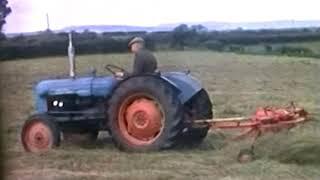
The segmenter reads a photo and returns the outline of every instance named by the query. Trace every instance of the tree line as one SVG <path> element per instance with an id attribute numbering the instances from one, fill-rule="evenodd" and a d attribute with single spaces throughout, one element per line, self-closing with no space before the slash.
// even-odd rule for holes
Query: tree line
<path id="1" fill-rule="evenodd" d="M 131 38 L 135 36 L 142 36 L 146 41 L 146 48 L 153 50 L 184 50 L 185 48 L 198 49 L 208 49 L 218 51 L 245 52 L 245 46 L 259 44 L 265 44 L 265 51 L 269 53 L 273 52 L 281 54 L 306 55 L 311 53 L 305 49 L 283 47 L 276 49 L 266 44 L 275 43 L 318 41 L 320 40 L 320 28 L 283 29 L 281 30 L 246 30 L 240 29 L 225 31 L 210 31 L 205 27 L 201 25 L 197 25 L 189 26 L 185 24 L 181 24 L 169 32 L 146 32 L 142 31 L 136 32 L 111 32 L 97 33 L 86 30 L 83 32 L 73 32 L 73 40 L 77 54 L 110 53 L 116 52 L 120 53 L 128 51 L 128 43 Z M 0 43 L 0 60 L 7 60 L 21 58 L 30 58 L 48 56 L 57 56 L 66 55 L 68 40 L 68 36 L 67 32 L 62 32 L 56 33 L 48 30 L 37 34 L 27 36 L 22 34 L 14 37 L 1 38 Z M 304 51 L 308 53 L 303 54 Z"/>

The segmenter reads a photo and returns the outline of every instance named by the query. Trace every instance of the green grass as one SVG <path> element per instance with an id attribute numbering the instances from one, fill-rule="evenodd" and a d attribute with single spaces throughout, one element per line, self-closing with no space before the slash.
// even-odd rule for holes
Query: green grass
<path id="1" fill-rule="evenodd" d="M 6 164 L 6 171 L 8 179 L 154 179 L 233 179 L 237 180 L 264 179 L 318 179 L 320 175 L 320 124 L 319 120 L 320 98 L 319 94 L 320 90 L 320 63 L 317 59 L 270 56 L 261 56 L 241 55 L 200 51 L 188 51 L 184 52 L 161 52 L 155 53 L 163 69 L 180 69 L 189 68 L 193 74 L 202 82 L 204 87 L 208 90 L 214 105 L 214 112 L 216 117 L 227 117 L 251 114 L 255 107 L 266 105 L 284 105 L 293 100 L 304 107 L 311 113 L 312 121 L 289 131 L 273 135 L 266 135 L 257 142 L 256 153 L 259 159 L 247 164 L 240 164 L 235 160 L 239 150 L 248 146 L 250 141 L 243 141 L 228 143 L 220 136 L 211 133 L 199 148 L 189 149 L 176 149 L 167 151 L 150 153 L 127 153 L 121 152 L 115 148 L 108 137 L 103 135 L 97 143 L 62 143 L 61 147 L 43 155 L 37 155 L 24 152 L 19 141 L 19 132 L 24 121 L 33 111 L 32 98 L 32 85 L 42 78 L 66 75 L 68 70 L 68 63 L 65 57 L 42 58 L 22 61 L 23 60 L 1 62 L 0 83 L 2 90 L 0 94 L 1 119 L 4 126 L 3 135 L 6 141 L 5 150 L 7 159 Z M 102 67 L 106 64 L 111 63 L 130 69 L 132 65 L 132 57 L 128 54 L 111 54 L 107 55 L 95 55 L 81 56 L 77 58 L 77 68 L 80 75 L 88 72 L 91 66 L 97 68 L 99 74 L 108 74 Z"/>
<path id="2" fill-rule="evenodd" d="M 301 48 L 305 48 L 310 50 L 314 53 L 312 54 L 319 56 L 320 54 L 320 41 L 313 41 L 311 42 L 298 42 L 280 43 L 272 43 L 260 44 L 244 46 L 245 52 L 245 53 L 258 54 L 268 54 L 268 52 L 266 52 L 265 46 L 266 44 L 272 46 L 273 49 L 277 49 L 284 46 L 287 47 Z"/>

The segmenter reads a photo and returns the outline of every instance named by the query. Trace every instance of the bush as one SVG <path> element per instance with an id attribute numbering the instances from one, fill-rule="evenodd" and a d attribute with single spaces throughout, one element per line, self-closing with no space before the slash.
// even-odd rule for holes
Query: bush
<path id="1" fill-rule="evenodd" d="M 67 33 L 52 34 L 44 33 L 36 36 L 18 36 L 1 42 L 0 47 L 0 60 L 7 60 L 21 58 L 30 58 L 48 56 L 67 55 L 68 37 Z M 100 37 L 96 34 L 91 32 L 85 32 L 83 33 L 73 33 L 73 40 L 77 55 L 78 54 L 107 53 L 116 52 L 124 52 L 128 51 L 127 43 L 129 38 L 123 39 L 115 39 L 108 37 Z"/>
<path id="2" fill-rule="evenodd" d="M 307 48 L 303 47 L 299 47 L 285 46 L 282 46 L 280 47 L 278 49 L 274 50 L 276 53 L 283 55 L 294 56 L 314 56 L 314 55 L 313 51 Z"/>
<path id="3" fill-rule="evenodd" d="M 273 49 L 271 45 L 264 45 L 265 50 L 267 53 L 272 52 Z"/>
<path id="4" fill-rule="evenodd" d="M 244 47 L 240 45 L 229 45 L 227 49 L 228 51 L 242 53 L 244 52 Z"/>
<path id="5" fill-rule="evenodd" d="M 208 41 L 207 41 L 204 43 L 206 48 L 210 50 L 218 51 L 222 51 L 224 48 L 224 44 L 222 42 L 214 40 L 210 40 Z"/>

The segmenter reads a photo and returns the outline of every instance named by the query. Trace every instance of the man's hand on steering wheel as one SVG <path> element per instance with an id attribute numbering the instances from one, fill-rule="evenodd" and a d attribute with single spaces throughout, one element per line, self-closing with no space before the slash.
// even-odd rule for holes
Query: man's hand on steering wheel
<path id="1" fill-rule="evenodd" d="M 122 80 L 125 76 L 129 74 L 129 73 L 124 70 L 123 68 L 113 65 L 108 64 L 108 65 L 105 66 L 106 69 L 114 75 L 116 79 Z"/>
<path id="2" fill-rule="evenodd" d="M 123 79 L 125 75 L 125 73 L 123 72 L 117 72 L 113 75 L 118 79 Z"/>

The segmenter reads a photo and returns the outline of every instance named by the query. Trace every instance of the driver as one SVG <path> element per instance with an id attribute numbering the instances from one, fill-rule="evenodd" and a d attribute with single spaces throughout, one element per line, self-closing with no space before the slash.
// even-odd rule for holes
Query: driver
<path id="1" fill-rule="evenodd" d="M 134 59 L 133 72 L 134 75 L 139 74 L 150 73 L 154 73 L 157 68 L 157 61 L 153 54 L 151 52 L 144 48 L 144 40 L 140 37 L 135 37 L 130 41 L 128 45 L 131 51 L 134 55 Z"/>
<path id="2" fill-rule="evenodd" d="M 157 61 L 155 57 L 149 50 L 145 49 L 144 42 L 143 38 L 139 37 L 135 37 L 129 42 L 128 46 L 133 54 L 134 54 L 133 71 L 132 72 L 130 75 L 136 75 L 148 73 L 153 73 L 156 71 L 157 67 Z M 126 74 L 120 73 L 122 74 L 119 73 L 116 75 L 122 77 Z"/>

